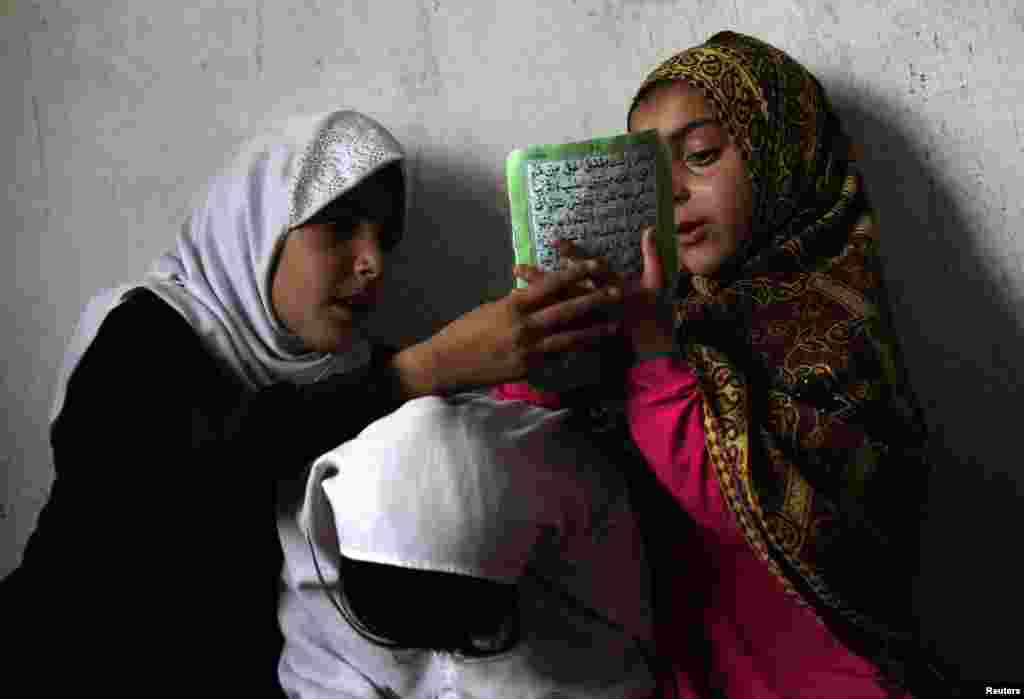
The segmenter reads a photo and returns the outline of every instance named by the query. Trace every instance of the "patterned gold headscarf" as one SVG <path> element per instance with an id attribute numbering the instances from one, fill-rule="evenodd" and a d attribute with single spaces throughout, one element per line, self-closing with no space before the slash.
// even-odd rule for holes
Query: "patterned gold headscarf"
<path id="1" fill-rule="evenodd" d="M 752 241 L 731 261 L 733 269 L 753 262 L 756 256 L 784 251 L 799 258 L 814 254 L 813 246 L 832 222 L 849 216 L 859 189 L 846 173 L 854 150 L 820 85 L 811 73 L 783 52 L 755 38 L 732 32 L 720 32 L 702 45 L 677 54 L 657 67 L 643 82 L 631 106 L 630 113 L 652 88 L 665 82 L 684 81 L 701 91 L 743 156 L 755 198 Z"/>
<path id="2" fill-rule="evenodd" d="M 924 659 L 910 605 L 910 587 L 918 559 L 917 536 L 927 473 L 924 423 L 903 377 L 897 343 L 887 327 L 877 221 L 851 163 L 855 152 L 817 79 L 785 53 L 757 39 L 732 32 L 722 32 L 660 64 L 643 82 L 629 111 L 657 84 L 681 80 L 701 90 L 743 155 L 755 202 L 752 239 L 712 279 L 681 274 L 677 305 L 679 345 L 699 377 L 704 404 L 706 443 L 723 494 L 749 544 L 797 601 L 810 607 L 850 648 L 874 660 L 883 673 L 898 684 L 915 684 L 935 677 L 930 661 Z"/>

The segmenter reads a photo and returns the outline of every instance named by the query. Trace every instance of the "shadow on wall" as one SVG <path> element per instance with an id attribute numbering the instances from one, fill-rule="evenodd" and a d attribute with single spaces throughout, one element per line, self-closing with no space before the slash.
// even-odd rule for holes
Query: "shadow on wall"
<path id="1" fill-rule="evenodd" d="M 373 336 L 391 344 L 404 345 L 424 339 L 452 320 L 482 303 L 505 295 L 512 287 L 513 248 L 503 181 L 497 173 L 501 170 L 498 164 L 461 161 L 448 148 L 409 144 L 409 169 L 412 191 L 409 218 L 404 238 L 393 254 L 377 320 L 371 323 L 370 331 Z"/>
<path id="2" fill-rule="evenodd" d="M 1024 337 L 1009 289 L 997 279 L 974 242 L 976 235 L 956 205 L 949 173 L 930 166 L 897 107 L 878 94 L 845 94 L 840 89 L 829 94 L 850 135 L 865 146 L 863 167 L 870 196 L 880 213 L 882 244 L 896 327 L 902 340 L 909 377 L 924 408 L 931 432 L 934 472 L 930 483 L 927 519 L 922 523 L 921 574 L 916 586 L 916 609 L 925 638 L 933 640 L 940 654 L 962 669 L 964 680 L 1024 681 L 1024 671 L 1019 664 L 1020 630 L 1024 624 L 1019 599 L 1020 584 L 1014 560 L 1019 545 L 1010 541 L 1019 530 L 1024 477 L 1018 466 L 1017 421 L 1020 378 L 1014 359 L 1024 356 Z M 884 569 L 865 573 L 885 576 Z"/>

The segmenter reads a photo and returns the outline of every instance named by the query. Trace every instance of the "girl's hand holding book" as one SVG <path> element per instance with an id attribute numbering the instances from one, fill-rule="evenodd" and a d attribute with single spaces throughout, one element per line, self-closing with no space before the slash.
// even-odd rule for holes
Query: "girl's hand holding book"
<path id="1" fill-rule="evenodd" d="M 600 262 L 593 260 L 547 274 L 540 273 L 527 287 L 515 289 L 499 300 L 485 304 L 456 319 L 432 337 L 399 353 L 394 361 L 407 396 L 444 393 L 524 379 L 528 371 L 552 354 L 586 348 L 619 331 L 617 307 L 622 303 L 622 291 L 613 285 L 581 290 L 580 283 L 600 269 Z"/>
<path id="2" fill-rule="evenodd" d="M 596 289 L 613 287 L 623 290 L 622 317 L 621 329 L 636 354 L 641 355 L 670 353 L 674 351 L 674 337 L 671 310 L 660 300 L 665 277 L 654 239 L 654 228 L 648 228 L 642 233 L 641 246 L 644 264 L 642 274 L 638 277 L 623 279 L 610 267 L 605 259 L 588 256 L 569 241 L 560 241 L 557 245 L 564 269 L 581 270 L 588 264 L 591 271 L 581 278 L 576 287 L 576 293 L 586 293 Z M 528 282 L 531 286 L 548 275 L 532 267 L 521 266 L 522 273 L 516 275 Z"/>

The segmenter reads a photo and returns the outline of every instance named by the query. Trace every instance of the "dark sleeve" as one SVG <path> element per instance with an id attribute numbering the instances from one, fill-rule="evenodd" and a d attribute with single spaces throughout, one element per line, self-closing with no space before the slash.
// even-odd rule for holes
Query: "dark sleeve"
<path id="1" fill-rule="evenodd" d="M 238 455 L 243 452 L 261 456 L 264 481 L 293 476 L 321 453 L 346 440 L 399 405 L 393 376 L 387 366 L 393 350 L 377 349 L 370 366 L 305 387 L 282 383 L 255 392 L 242 387 L 201 345 L 198 336 L 177 312 L 146 290 L 111 313 L 69 384 L 67 404 L 53 432 L 53 445 L 58 457 L 64 443 L 80 438 L 81 427 L 95 421 L 96 405 L 108 406 L 118 398 L 127 409 L 132 403 L 166 416 L 168 422 L 158 425 L 146 418 L 144 432 L 154 432 L 186 448 L 195 458 L 219 452 Z"/>
<path id="2" fill-rule="evenodd" d="M 306 387 L 279 384 L 256 392 L 243 388 L 204 348 L 182 316 L 149 292 L 140 292 L 111 312 L 69 382 L 65 405 L 51 435 L 56 475 L 51 494 L 23 556 L 22 566 L 0 584 L 0 604 L 8 630 L 21 628 L 26 668 L 45 660 L 48 667 L 67 665 L 120 694 L 138 694 L 138 681 L 204 695 L 216 681 L 231 694 L 273 696 L 280 642 L 275 609 L 282 561 L 273 514 L 276 484 L 300 476 L 312 460 L 400 405 L 387 351 L 377 351 L 369 367 Z"/>

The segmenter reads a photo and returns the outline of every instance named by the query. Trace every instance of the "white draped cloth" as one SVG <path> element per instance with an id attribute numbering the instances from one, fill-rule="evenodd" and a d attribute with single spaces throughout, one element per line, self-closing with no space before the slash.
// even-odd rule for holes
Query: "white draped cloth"
<path id="1" fill-rule="evenodd" d="M 565 424 L 569 413 L 470 393 L 447 398 L 427 397 L 413 400 L 314 462 L 303 488 L 279 508 L 278 527 L 285 555 L 284 591 L 279 614 L 286 641 L 278 675 L 291 698 L 410 697 L 624 698 L 653 696 L 654 682 L 646 656 L 651 640 L 648 569 L 623 476 L 609 460 Z M 421 570 L 455 573 L 519 585 L 521 638 L 516 646 L 492 656 L 472 657 L 431 649 L 394 649 L 375 644 L 349 626 L 329 596 L 337 593 L 341 556 Z"/>

